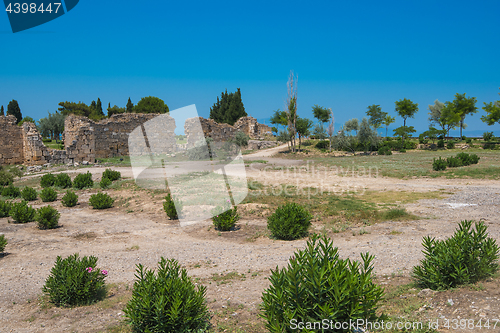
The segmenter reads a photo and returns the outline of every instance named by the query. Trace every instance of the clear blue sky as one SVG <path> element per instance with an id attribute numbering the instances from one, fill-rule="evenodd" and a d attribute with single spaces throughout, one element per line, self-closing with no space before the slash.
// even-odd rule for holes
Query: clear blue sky
<path id="1" fill-rule="evenodd" d="M 162 98 L 172 110 L 195 103 L 201 116 L 208 117 L 210 108 L 223 90 L 234 91 L 240 86 L 247 113 L 259 119 L 267 118 L 278 108 L 283 109 L 289 71 L 293 69 L 298 76 L 298 112 L 300 116 L 312 118 L 311 108 L 315 103 L 333 109 L 337 125 L 353 117 L 362 118 L 368 105 L 380 104 L 383 110 L 394 116 L 394 101 L 407 97 L 419 104 L 419 111 L 414 119 L 407 122 L 421 131 L 427 129 L 427 106 L 437 99 L 443 101 L 452 100 L 455 93 L 465 93 L 478 99 L 479 112 L 466 120 L 470 130 L 482 132 L 488 130 L 500 135 L 500 125 L 486 126 L 480 119 L 483 103 L 500 99 L 500 18 L 500 1 L 331 1 L 317 2 L 295 1 L 96 1 L 86 0 L 79 3 L 72 11 L 53 21 L 26 31 L 12 34 L 6 13 L 0 14 L 1 61 L 0 74 L 0 105 L 6 106 L 11 99 L 17 99 L 24 115 L 39 119 L 56 110 L 60 101 L 82 101 L 88 104 L 99 96 L 103 104 L 124 106 L 129 96 L 135 104 L 142 97 L 152 95 Z M 402 125 L 402 120 L 397 118 L 396 126 Z"/>

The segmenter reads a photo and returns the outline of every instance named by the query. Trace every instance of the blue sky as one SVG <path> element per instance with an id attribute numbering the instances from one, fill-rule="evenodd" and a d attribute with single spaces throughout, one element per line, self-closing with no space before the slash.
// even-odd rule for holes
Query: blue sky
<path id="1" fill-rule="evenodd" d="M 500 136 L 500 125 L 488 126 L 480 121 L 482 103 L 500 99 L 500 61 L 500 37 L 500 1 L 333 1 L 315 2 L 295 1 L 193 1 L 189 2 L 151 1 L 88 1 L 81 1 L 72 11 L 53 21 L 26 31 L 12 34 L 6 13 L 0 14 L 0 36 L 2 43 L 0 77 L 0 105 L 6 106 L 11 99 L 17 99 L 23 113 L 37 119 L 56 110 L 60 101 L 82 101 L 88 104 L 99 96 L 104 105 L 124 106 L 129 96 L 135 104 L 142 97 L 152 95 L 162 98 L 172 110 L 195 103 L 199 114 L 208 118 L 210 108 L 223 90 L 234 91 L 240 86 L 247 113 L 259 119 L 268 118 L 274 110 L 284 107 L 287 78 L 291 69 L 298 75 L 298 112 L 300 116 L 312 118 L 311 108 L 315 103 L 333 109 L 337 126 L 353 117 L 362 118 L 368 105 L 379 104 L 383 110 L 394 116 L 394 101 L 407 97 L 420 105 L 419 113 L 407 123 L 422 131 L 428 127 L 427 106 L 437 99 L 443 101 L 452 100 L 455 93 L 465 93 L 478 99 L 479 112 L 465 120 L 471 131 L 493 131 Z M 395 126 L 403 125 L 398 117 Z"/>

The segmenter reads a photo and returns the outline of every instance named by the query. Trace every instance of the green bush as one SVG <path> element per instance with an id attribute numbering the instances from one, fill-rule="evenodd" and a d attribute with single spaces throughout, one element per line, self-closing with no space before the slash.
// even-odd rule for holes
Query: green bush
<path id="1" fill-rule="evenodd" d="M 21 191 L 16 187 L 12 184 L 10 184 L 10 185 L 4 188 L 3 189 L 1 194 L 3 195 L 1 196 L 12 198 L 12 199 L 17 198 L 21 196 Z"/>
<path id="2" fill-rule="evenodd" d="M 14 220 L 16 222 L 21 223 L 25 223 L 34 221 L 36 210 L 30 206 L 28 206 L 26 201 L 22 201 L 22 202 L 12 204 L 10 209 L 9 214 Z"/>
<path id="3" fill-rule="evenodd" d="M 118 171 L 114 171 L 110 169 L 107 169 L 103 172 L 102 177 L 103 178 L 107 178 L 112 181 L 119 180 L 121 177 L 121 173 Z"/>
<path id="4" fill-rule="evenodd" d="M 406 149 L 400 149 L 399 152 L 402 153 L 406 153 L 407 152 Z"/>
<path id="5" fill-rule="evenodd" d="M 58 306 L 64 306 L 87 305 L 104 298 L 106 293 L 104 280 L 109 272 L 102 270 L 96 267 L 98 258 L 93 256 L 80 258 L 78 254 L 75 254 L 63 259 L 58 255 L 56 262 L 49 275 L 42 290 L 48 295 L 51 302 Z"/>
<path id="6" fill-rule="evenodd" d="M 447 166 L 450 167 L 459 167 L 463 165 L 461 159 L 454 157 L 448 157 L 446 160 Z"/>
<path id="7" fill-rule="evenodd" d="M 496 147 L 498 147 L 496 143 L 495 143 L 488 142 L 483 145 L 483 149 L 488 149 L 493 150 L 498 148 Z"/>
<path id="8" fill-rule="evenodd" d="M 78 196 L 73 192 L 69 190 L 68 190 L 61 200 L 62 205 L 66 207 L 75 207 L 78 202 Z"/>
<path id="9" fill-rule="evenodd" d="M 324 140 L 320 140 L 322 141 L 317 142 L 315 146 L 316 148 L 321 149 L 325 149 L 329 148 L 329 141 Z"/>
<path id="10" fill-rule="evenodd" d="M 464 134 L 461 139 L 463 140 L 461 141 L 466 141 L 467 139 L 467 138 Z"/>
<path id="11" fill-rule="evenodd" d="M 493 132 L 484 132 L 483 135 L 483 140 L 486 141 L 491 141 L 494 137 Z"/>
<path id="12" fill-rule="evenodd" d="M 378 154 L 381 155 L 392 155 L 392 151 L 390 147 L 388 146 L 381 146 L 378 150 Z"/>
<path id="13" fill-rule="evenodd" d="M 294 332 L 292 322 L 314 322 L 322 319 L 340 323 L 354 321 L 361 319 L 370 322 L 388 319 L 385 315 L 377 316 L 376 311 L 384 293 L 383 288 L 373 283 L 372 276 L 374 256 L 367 254 L 361 254 L 362 263 L 349 259 L 340 259 L 338 250 L 330 239 L 314 235 L 308 242 L 305 249 L 296 251 L 289 261 L 288 266 L 281 269 L 271 270 L 270 285 L 262 294 L 262 312 L 261 316 L 266 322 L 266 326 L 269 332 Z"/>
<path id="14" fill-rule="evenodd" d="M 466 166 L 469 165 L 473 164 L 477 164 L 480 158 L 475 154 L 471 154 L 463 153 L 463 152 L 456 155 L 456 158 L 461 160 L 462 165 Z"/>
<path id="15" fill-rule="evenodd" d="M 248 145 L 248 141 L 250 140 L 250 137 L 245 133 L 241 131 L 238 131 L 235 136 L 234 141 L 235 144 L 240 147 L 244 147 Z"/>
<path id="16" fill-rule="evenodd" d="M 49 173 L 42 176 L 40 182 L 41 187 L 45 188 L 54 186 L 55 182 L 56 182 L 56 178 L 53 174 Z"/>
<path id="17" fill-rule="evenodd" d="M 183 211 L 182 210 L 182 204 L 180 200 L 177 199 L 173 200 L 170 193 L 168 193 L 163 203 L 163 207 L 168 217 L 173 220 L 178 219 L 179 215 L 178 213 Z M 179 209 L 179 212 L 177 211 L 176 206 L 176 204 Z"/>
<path id="18" fill-rule="evenodd" d="M 239 215 L 237 212 L 237 207 L 232 208 L 230 207 L 223 207 L 217 206 L 212 212 L 213 216 L 212 218 L 213 224 L 217 230 L 224 231 L 228 231 L 234 227 L 239 219 Z"/>
<path id="19" fill-rule="evenodd" d="M 447 160 L 440 157 L 438 159 L 434 159 L 433 162 L 433 166 L 432 164 L 433 170 L 438 171 L 445 170 L 447 166 Z"/>
<path id="20" fill-rule="evenodd" d="M 445 143 L 443 139 L 439 139 L 437 142 L 437 147 L 439 148 L 443 148 L 445 147 Z"/>
<path id="21" fill-rule="evenodd" d="M 460 285 L 473 283 L 491 276 L 498 271 L 499 266 L 498 261 L 500 251 L 495 239 L 488 237 L 487 228 L 483 222 L 475 223 L 475 229 L 472 228 L 472 221 L 460 221 L 458 228 L 452 237 L 445 240 L 437 240 L 428 236 L 424 237 L 422 241 L 424 257 L 419 266 L 413 268 L 412 275 L 420 286 L 436 290 L 445 290 Z"/>
<path id="22" fill-rule="evenodd" d="M 70 188 L 72 187 L 72 183 L 71 179 L 69 175 L 65 173 L 61 173 L 56 176 L 55 185 L 56 187 L 63 188 Z"/>
<path id="23" fill-rule="evenodd" d="M 4 170 L 0 170 L 0 186 L 7 186 L 12 184 L 14 179 L 14 176 L 10 173 L 9 172 Z"/>
<path id="24" fill-rule="evenodd" d="M 4 235 L 2 234 L 0 234 L 0 253 L 4 252 L 5 248 L 7 244 L 7 241 Z"/>
<path id="25" fill-rule="evenodd" d="M 105 209 L 113 207 L 114 199 L 109 196 L 108 194 L 101 192 L 99 192 L 99 193 L 91 195 L 90 199 L 89 200 L 89 204 L 95 209 Z"/>
<path id="26" fill-rule="evenodd" d="M 205 301 L 206 287 L 199 285 L 195 286 L 185 269 L 182 269 L 177 261 L 173 259 L 166 260 L 162 257 L 159 262 L 156 276 L 153 270 L 146 270 L 141 264 L 137 265 L 136 276 L 131 298 L 125 307 L 124 312 L 134 332 L 149 332 L 153 333 L 170 332 L 186 333 L 191 332 L 205 332 L 209 327 L 210 314 Z"/>
<path id="27" fill-rule="evenodd" d="M 472 139 L 470 138 L 466 138 L 466 140 L 465 140 L 467 144 L 471 144 L 472 143 Z"/>
<path id="28" fill-rule="evenodd" d="M 303 207 L 295 203 L 289 203 L 282 206 L 278 207 L 272 215 L 268 217 L 267 224 L 268 228 L 271 232 L 272 236 L 278 239 L 287 240 L 294 240 L 306 236 L 311 223 L 310 221 L 312 217 L 310 213 Z"/>
<path id="29" fill-rule="evenodd" d="M 53 188 L 49 187 L 50 188 L 44 188 L 40 193 L 40 198 L 41 198 L 43 202 L 52 202 L 57 200 L 57 193 Z"/>
<path id="30" fill-rule="evenodd" d="M 109 187 L 112 183 L 112 181 L 108 178 L 102 178 L 99 184 L 101 189 L 105 189 L 109 188 Z"/>
<path id="31" fill-rule="evenodd" d="M 92 173 L 88 172 L 84 174 L 78 174 L 73 181 L 73 187 L 77 189 L 89 188 L 93 187 Z"/>
<path id="32" fill-rule="evenodd" d="M 7 201 L 4 201 L 0 200 L 0 218 L 6 217 L 10 216 L 11 203 Z"/>
<path id="33" fill-rule="evenodd" d="M 38 227 L 41 229 L 52 229 L 57 227 L 60 216 L 60 213 L 54 208 L 49 205 L 49 206 L 42 207 L 38 209 L 37 208 L 35 219 L 38 223 Z"/>
<path id="34" fill-rule="evenodd" d="M 454 142 L 450 141 L 446 144 L 447 149 L 454 149 L 455 147 L 455 146 Z"/>
<path id="35" fill-rule="evenodd" d="M 36 190 L 30 187 L 25 187 L 21 192 L 21 196 L 24 200 L 28 201 L 32 201 L 36 200 L 38 195 Z"/>

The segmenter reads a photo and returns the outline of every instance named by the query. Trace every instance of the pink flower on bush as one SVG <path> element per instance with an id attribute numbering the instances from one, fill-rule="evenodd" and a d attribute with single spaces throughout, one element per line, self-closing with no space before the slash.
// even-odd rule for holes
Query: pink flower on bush
<path id="1" fill-rule="evenodd" d="M 101 273 L 105 276 L 107 276 L 108 272 L 107 270 L 102 270 Z"/>
<path id="2" fill-rule="evenodd" d="M 87 272 L 91 273 L 93 269 L 91 268 L 93 267 L 89 267 L 85 269 L 87 270 Z"/>

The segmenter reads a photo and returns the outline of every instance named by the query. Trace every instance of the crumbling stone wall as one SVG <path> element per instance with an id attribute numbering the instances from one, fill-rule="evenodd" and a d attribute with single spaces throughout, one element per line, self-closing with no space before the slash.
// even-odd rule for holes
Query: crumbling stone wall
<path id="1" fill-rule="evenodd" d="M 0 116 L 0 165 L 20 164 L 24 162 L 23 145 L 23 139 L 22 128 L 16 125 L 16 118 L 10 114 L 6 116 Z"/>
<path id="2" fill-rule="evenodd" d="M 264 140 L 268 136 L 272 135 L 272 129 L 268 126 L 263 124 L 259 124 L 255 118 L 251 117 L 242 117 L 233 125 L 236 129 L 243 132 L 248 135 L 251 139 L 256 140 Z"/>
<path id="3" fill-rule="evenodd" d="M 62 150 L 57 150 L 46 147 L 43 143 L 42 138 L 34 124 L 26 121 L 22 126 L 22 132 L 23 136 L 22 140 L 23 146 L 23 163 L 30 165 L 42 165 L 48 163 L 59 164 L 66 163 L 67 159 L 66 151 Z"/>

